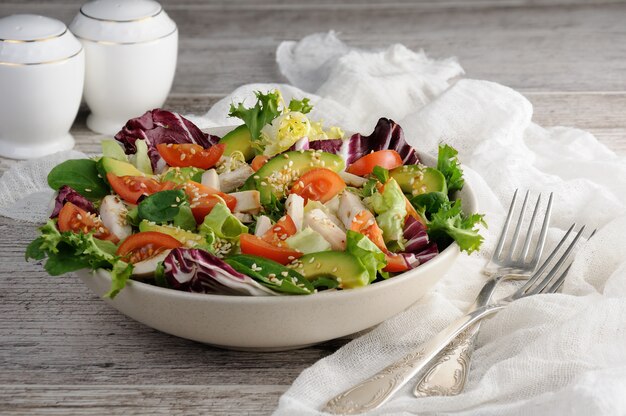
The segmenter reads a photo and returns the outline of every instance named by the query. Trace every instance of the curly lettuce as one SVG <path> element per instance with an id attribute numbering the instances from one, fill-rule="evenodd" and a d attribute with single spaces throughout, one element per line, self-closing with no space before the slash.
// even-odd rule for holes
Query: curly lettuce
<path id="1" fill-rule="evenodd" d="M 403 231 L 404 219 L 407 214 L 405 197 L 400 187 L 392 177 L 384 186 L 383 192 L 374 192 L 370 198 L 370 204 L 376 215 L 376 221 L 383 232 L 383 237 L 386 243 L 391 242 L 396 242 L 401 249 L 403 246 Z"/>

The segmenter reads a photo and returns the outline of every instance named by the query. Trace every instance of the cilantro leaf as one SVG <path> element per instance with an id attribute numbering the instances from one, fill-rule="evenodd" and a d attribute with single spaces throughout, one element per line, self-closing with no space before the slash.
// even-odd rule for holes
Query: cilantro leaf
<path id="1" fill-rule="evenodd" d="M 377 165 L 373 169 L 372 173 L 374 177 L 375 177 L 383 184 L 387 183 L 389 179 L 389 170 Z"/>
<path id="2" fill-rule="evenodd" d="M 297 111 L 306 114 L 310 112 L 312 110 L 313 106 L 308 103 L 310 102 L 309 98 L 303 98 L 302 100 L 298 100 L 294 99 L 291 100 L 288 107 L 290 111 Z"/>
<path id="3" fill-rule="evenodd" d="M 479 249 L 484 239 L 479 233 L 478 226 L 481 225 L 487 226 L 483 218 L 484 216 L 480 214 L 472 214 L 466 217 L 462 211 L 461 199 L 453 202 L 445 201 L 440 205 L 438 211 L 432 214 L 428 224 L 427 231 L 431 239 L 439 244 L 444 244 L 452 240 L 456 241 L 462 251 L 466 251 L 469 254 Z"/>
<path id="4" fill-rule="evenodd" d="M 257 102 L 253 107 L 249 108 L 244 107 L 243 102 L 236 105 L 231 103 L 229 116 L 238 118 L 244 121 L 250 132 L 252 138 L 254 142 L 259 141 L 261 129 L 266 125 L 271 123 L 275 118 L 281 114 L 278 108 L 281 98 L 279 90 L 274 90 L 265 94 L 259 91 L 254 92 L 257 98 Z"/>
<path id="5" fill-rule="evenodd" d="M 457 157 L 458 151 L 452 147 L 446 144 L 444 144 L 439 146 L 437 168 L 445 177 L 449 194 L 462 189 L 464 184 L 463 173 L 462 169 L 460 167 L 459 162 Z"/>

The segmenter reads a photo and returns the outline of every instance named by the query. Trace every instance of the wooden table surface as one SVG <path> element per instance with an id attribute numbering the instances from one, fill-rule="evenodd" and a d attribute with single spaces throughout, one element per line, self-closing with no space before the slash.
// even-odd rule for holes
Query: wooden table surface
<path id="1" fill-rule="evenodd" d="M 598 139 L 621 155 L 626 155 L 626 4 L 619 1 L 536 0 L 428 1 L 396 0 L 392 2 L 357 0 L 231 0 L 162 0 L 167 11 L 178 24 L 180 32 L 179 62 L 173 90 L 164 108 L 184 113 L 203 113 L 218 99 L 243 83 L 282 81 L 275 64 L 275 48 L 281 40 L 295 40 L 314 32 L 336 29 L 351 46 L 382 47 L 398 41 L 413 49 L 423 48 L 433 57 L 457 56 L 470 77 L 500 82 L 522 91 L 535 106 L 535 121 L 545 126 L 570 125 L 591 131 Z M 36 233 L 33 225 L 0 218 L 0 414 L 269 414 L 298 373 L 347 342 L 341 339 L 298 351 L 262 354 L 224 351 L 160 333 L 129 319 L 108 307 L 74 277 L 49 278 L 38 265 L 24 263 L 23 250 Z M 68 24 L 83 0 L 3 0 L 0 4 L 0 16 L 16 13 L 33 13 L 57 17 Z M 101 137 L 85 128 L 85 111 L 81 111 L 73 129 L 79 150 L 98 152 Z M 15 162 L 0 158 L 1 172 Z"/>

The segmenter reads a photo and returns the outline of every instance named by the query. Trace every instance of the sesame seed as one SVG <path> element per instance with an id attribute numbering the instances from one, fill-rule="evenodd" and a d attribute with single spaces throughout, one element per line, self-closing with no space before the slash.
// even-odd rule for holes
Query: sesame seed
<path id="1" fill-rule="evenodd" d="M 267 183 L 263 181 L 261 183 L 262 186 L 267 186 Z"/>
<path id="2" fill-rule="evenodd" d="M 175 198 L 176 202 L 180 202 L 180 198 L 178 197 Z"/>
<path id="3" fill-rule="evenodd" d="M 293 260 L 296 258 L 293 256 L 288 256 L 288 260 Z"/>
<path id="4" fill-rule="evenodd" d="M 313 263 L 315 259 L 313 256 L 309 261 L 308 263 Z"/>
<path id="5" fill-rule="evenodd" d="M 285 277 L 289 276 L 288 275 L 288 272 L 287 271 L 283 271 L 282 273 L 281 271 L 281 275 Z"/>
<path id="6" fill-rule="evenodd" d="M 185 159 L 186 158 L 186 154 L 184 153 L 183 152 L 180 156 L 180 159 L 181 161 Z"/>
<path id="7" fill-rule="evenodd" d="M 85 188 L 85 191 L 88 192 L 92 192 L 92 189 L 88 188 Z"/>
<path id="8" fill-rule="evenodd" d="M 337 272 L 338 268 L 336 267 L 335 266 L 332 270 L 333 273 Z"/>
<path id="9" fill-rule="evenodd" d="M 289 159 L 289 155 L 285 153 L 284 155 L 283 153 L 283 157 L 286 159 Z"/>

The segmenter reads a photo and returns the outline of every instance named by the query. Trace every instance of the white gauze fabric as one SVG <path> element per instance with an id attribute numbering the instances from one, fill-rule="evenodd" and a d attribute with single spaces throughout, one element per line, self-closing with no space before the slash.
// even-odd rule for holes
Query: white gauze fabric
<path id="1" fill-rule="evenodd" d="M 436 288 L 403 313 L 393 317 L 305 370 L 281 398 L 275 415 L 316 415 L 327 400 L 393 362 L 424 342 L 465 312 L 486 279 L 480 271 L 492 251 L 514 188 L 534 190 L 532 194 L 554 192 L 556 197 L 548 249 L 573 221 L 599 229 L 596 235 L 579 249 L 561 294 L 541 295 L 517 301 L 491 319 L 484 322 L 476 346 L 469 380 L 464 393 L 455 397 L 413 398 L 410 384 L 375 414 L 406 415 L 522 415 L 532 413 L 538 415 L 626 415 L 626 277 L 626 162 L 597 141 L 591 134 L 571 128 L 544 129 L 532 122 L 532 106 L 522 95 L 504 86 L 489 82 L 465 79 L 455 82 L 463 70 L 454 59 L 435 61 L 397 44 L 379 52 L 349 48 L 332 33 L 312 35 L 298 42 L 282 42 L 277 51 L 277 64 L 291 85 L 259 84 L 242 86 L 214 106 L 205 116 L 189 117 L 201 127 L 240 124 L 227 116 L 229 104 L 244 99 L 251 105 L 254 91 L 280 88 L 286 99 L 309 97 L 316 106 L 311 117 L 324 119 L 325 124 L 369 134 L 380 116 L 398 120 L 412 146 L 433 153 L 441 140 L 459 149 L 467 182 L 478 196 L 480 209 L 489 224 L 482 252 L 460 258 Z M 45 172 L 65 158 L 80 157 L 66 152 L 43 160 L 18 164 L 0 178 L 0 215 L 40 222 L 42 213 L 28 201 L 46 189 Z"/>

